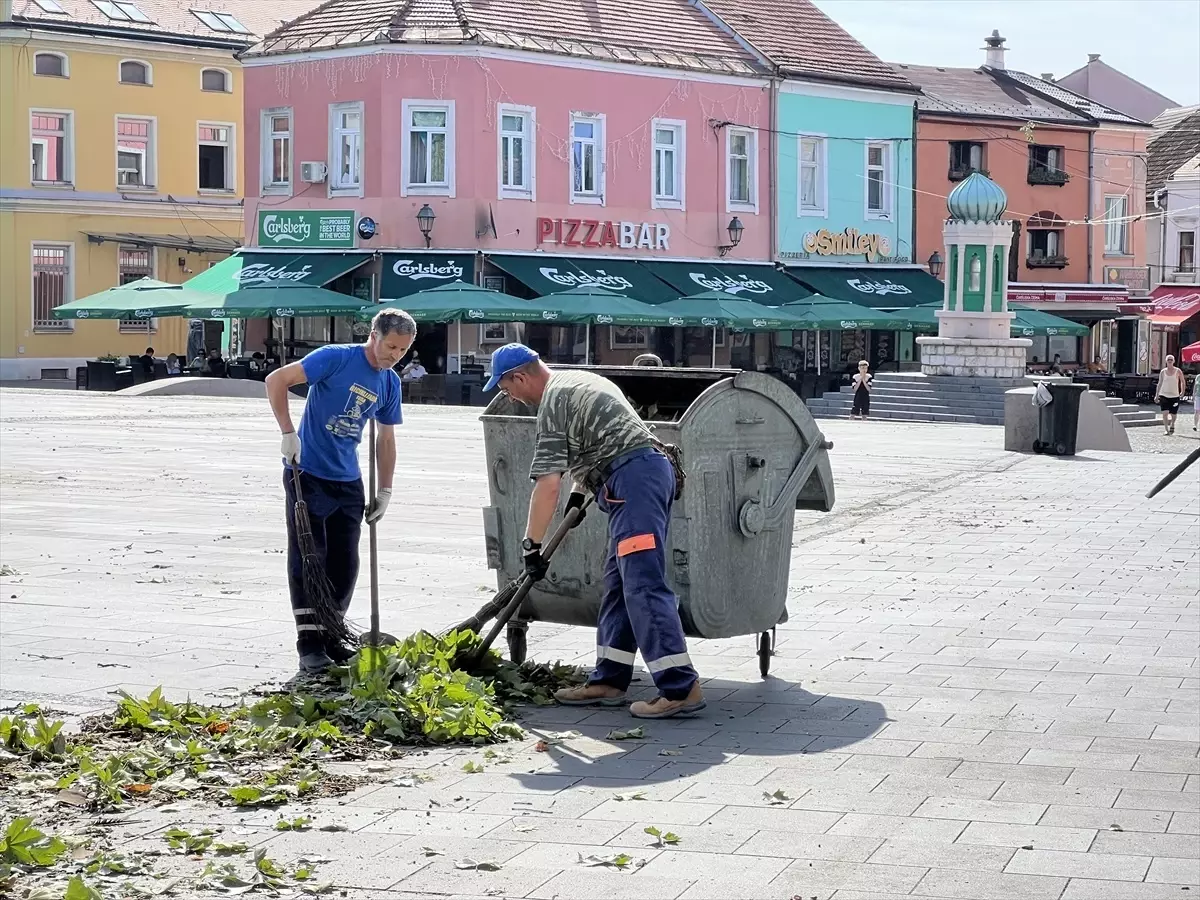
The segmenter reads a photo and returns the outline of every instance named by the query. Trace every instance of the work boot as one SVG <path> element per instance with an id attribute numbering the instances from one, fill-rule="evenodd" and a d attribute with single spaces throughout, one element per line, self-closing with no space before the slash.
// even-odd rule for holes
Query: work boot
<path id="1" fill-rule="evenodd" d="M 678 700 L 670 700 L 664 697 L 660 696 L 651 701 L 640 701 L 633 703 L 630 707 L 630 714 L 637 718 L 650 719 L 663 719 L 677 716 L 694 714 L 707 706 L 698 680 L 692 686 L 686 698 Z"/>
<path id="2" fill-rule="evenodd" d="M 560 689 L 553 694 L 555 700 L 565 706 L 590 706 L 597 705 L 607 707 L 613 707 L 623 705 L 626 692 L 610 685 L 595 683 Z"/>
<path id="3" fill-rule="evenodd" d="M 358 650 L 333 642 L 327 642 L 324 647 L 324 652 L 334 665 L 345 666 L 356 654 Z"/>
<path id="4" fill-rule="evenodd" d="M 309 638 L 297 640 L 297 650 L 299 658 L 299 665 L 300 671 L 306 674 L 319 674 L 325 672 L 334 662 L 324 649 L 323 642 Z"/>

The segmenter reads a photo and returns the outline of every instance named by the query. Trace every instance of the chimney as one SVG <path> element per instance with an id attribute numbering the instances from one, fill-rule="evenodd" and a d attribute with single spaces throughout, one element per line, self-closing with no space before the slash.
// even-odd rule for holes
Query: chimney
<path id="1" fill-rule="evenodd" d="M 985 66 L 1001 71 L 1005 70 L 1004 55 L 1006 51 L 1004 45 L 1005 39 L 1001 37 L 998 30 L 993 30 L 991 36 L 985 38 L 986 52 Z"/>
<path id="2" fill-rule="evenodd" d="M 1053 73 L 1042 73 L 1040 77 L 1044 81 L 1050 83 L 1054 83 L 1054 78 Z"/>
<path id="3" fill-rule="evenodd" d="M 1088 53 L 1088 63 L 1099 61 L 1102 54 L 1096 53 Z"/>

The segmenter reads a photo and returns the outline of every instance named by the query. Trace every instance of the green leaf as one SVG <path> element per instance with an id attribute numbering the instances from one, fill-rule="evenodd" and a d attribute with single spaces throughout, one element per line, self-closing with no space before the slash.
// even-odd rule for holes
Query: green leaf
<path id="1" fill-rule="evenodd" d="M 791 798 L 781 790 L 777 790 L 774 792 L 763 792 L 763 797 L 772 805 L 781 805 L 791 801 Z"/>
<path id="2" fill-rule="evenodd" d="M 249 805 L 257 803 L 264 797 L 264 791 L 260 788 L 252 786 L 244 785 L 228 789 L 228 794 L 233 801 L 238 805 Z"/>
<path id="3" fill-rule="evenodd" d="M 70 880 L 64 896 L 64 900 L 102 900 L 102 896 L 99 891 L 87 884 L 81 876 L 77 875 Z"/>
<path id="4" fill-rule="evenodd" d="M 302 816 L 289 820 L 281 819 L 275 823 L 274 828 L 278 831 L 302 831 L 309 830 L 313 818 L 306 816 Z"/>
<path id="5" fill-rule="evenodd" d="M 465 772 L 472 774 L 482 773 L 484 771 L 484 767 L 480 764 L 473 761 L 468 761 L 463 765 L 462 770 Z"/>
<path id="6" fill-rule="evenodd" d="M 607 739 L 620 741 L 642 739 L 645 737 L 645 732 L 643 727 L 639 726 L 628 730 L 612 730 L 606 736 Z"/>
<path id="7" fill-rule="evenodd" d="M 0 860 L 37 867 L 51 867 L 68 849 L 60 838 L 48 836 L 34 826 L 32 818 L 20 817 L 11 822 L 0 841 Z"/>

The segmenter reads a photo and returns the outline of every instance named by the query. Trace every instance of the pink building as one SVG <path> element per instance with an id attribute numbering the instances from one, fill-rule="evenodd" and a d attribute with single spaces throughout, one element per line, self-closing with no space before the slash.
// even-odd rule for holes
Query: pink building
<path id="1" fill-rule="evenodd" d="M 246 225 L 264 252 L 346 253 L 336 279 L 379 275 L 377 295 L 401 304 L 408 293 L 456 278 L 530 298 L 580 282 L 596 281 L 650 303 L 729 284 L 785 294 L 795 286 L 770 265 L 772 245 L 771 90 L 756 55 L 687 0 L 618 0 L 552 5 L 544 0 L 413 4 L 338 0 L 272 34 L 244 59 L 246 111 Z M 614 326 L 593 336 L 594 354 L 604 362 L 623 362 L 648 349 L 678 362 L 707 361 L 712 337 Z M 555 358 L 580 360 L 581 329 L 529 326 L 524 338 Z M 424 329 L 418 347 L 431 370 L 456 368 L 458 335 L 452 327 Z M 463 326 L 463 355 L 514 336 L 514 326 Z M 356 233 L 300 226 L 303 211 L 351 211 Z M 732 334 L 719 357 L 753 363 L 750 340 Z M 383 251 L 375 261 L 362 251 Z"/>

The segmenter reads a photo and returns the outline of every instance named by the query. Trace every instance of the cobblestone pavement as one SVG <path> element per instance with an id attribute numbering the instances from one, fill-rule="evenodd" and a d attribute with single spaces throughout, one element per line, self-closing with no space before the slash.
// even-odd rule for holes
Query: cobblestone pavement
<path id="1" fill-rule="evenodd" d="M 798 514 L 789 606 L 769 680 L 759 680 L 752 639 L 691 642 L 711 705 L 695 720 L 647 724 L 645 740 L 614 742 L 606 733 L 631 722 L 624 712 L 548 708 L 529 712 L 530 741 L 504 746 L 498 760 L 467 749 L 429 751 L 401 759 L 397 772 L 424 771 L 433 779 L 410 789 L 392 784 L 393 771 L 343 800 L 316 803 L 316 823 L 343 823 L 349 833 L 276 833 L 269 827 L 279 814 L 206 808 L 151 814 L 128 832 L 131 848 L 180 818 L 227 825 L 280 860 L 316 853 L 334 860 L 322 869 L 353 897 L 712 898 L 1144 900 L 1196 896 L 1200 883 L 1200 465 L 1150 501 L 1143 494 L 1195 444 L 1181 435 L 1133 454 L 1087 452 L 1066 460 L 1004 453 L 999 428 L 829 422 L 838 504 L 830 515 Z M 1 579 L 0 703 L 34 699 L 69 712 L 107 707 L 116 688 L 209 696 L 293 673 L 292 635 L 283 574 L 283 512 L 275 430 L 263 402 L 0 391 L 0 536 L 3 563 L 20 573 Z M 384 628 L 396 633 L 447 626 L 475 608 L 496 583 L 485 562 L 480 511 L 487 493 L 477 410 L 415 407 L 402 429 L 397 496 L 380 528 Z M 590 662 L 591 630 L 535 625 L 530 632 L 531 657 Z M 622 851 L 646 864 L 632 872 L 584 867 L 579 858 Z M 582 733 L 542 754 L 532 751 L 538 733 L 569 729 Z M 676 832 L 677 846 L 654 848 L 645 826 Z M 493 859 L 498 871 L 459 870 L 454 859 Z M 463 772 L 466 759 L 484 764 L 481 775 Z"/>

